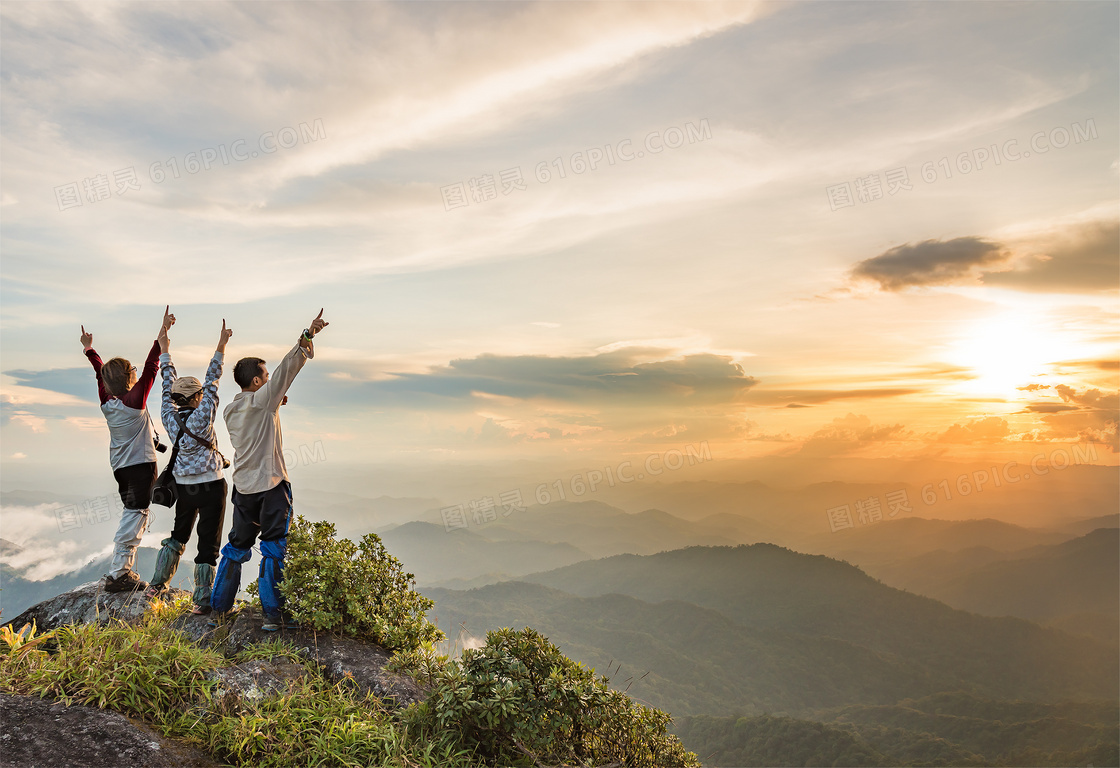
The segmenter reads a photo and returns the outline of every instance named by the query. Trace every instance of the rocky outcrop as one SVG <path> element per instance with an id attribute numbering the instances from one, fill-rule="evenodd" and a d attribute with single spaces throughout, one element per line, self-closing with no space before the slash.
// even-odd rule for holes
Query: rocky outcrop
<path id="1" fill-rule="evenodd" d="M 37 631 L 46 631 L 68 624 L 106 623 L 113 619 L 132 621 L 143 615 L 150 606 L 142 591 L 111 593 L 104 592 L 100 581 L 90 582 L 31 607 L 12 620 L 3 622 L 17 630 L 34 621 Z M 174 589 L 168 591 L 172 596 L 189 594 L 182 590 Z"/>
<path id="2" fill-rule="evenodd" d="M 0 765 L 22 768 L 56 766 L 63 768 L 104 768 L 108 766 L 146 768 L 217 768 L 222 765 L 193 747 L 167 739 L 149 728 L 113 711 L 78 705 L 70 706 L 31 696 L 0 694 L 0 721 L 4 725 L 0 734 Z"/>
<path id="3" fill-rule="evenodd" d="M 333 682 L 341 681 L 361 692 L 369 692 L 380 698 L 390 707 L 403 707 L 426 699 L 428 693 L 410 678 L 385 670 L 391 654 L 381 647 L 368 641 L 320 633 L 303 629 L 266 632 L 261 629 L 262 618 L 251 610 L 243 610 L 231 624 L 222 644 L 222 651 L 232 654 L 263 641 L 279 637 L 293 644 L 302 656 L 319 666 L 323 674 Z"/>
<path id="4" fill-rule="evenodd" d="M 226 700 L 232 699 L 236 704 L 254 703 L 271 696 L 288 692 L 291 683 L 301 680 L 307 675 L 304 666 L 282 659 L 271 658 L 255 660 L 214 670 L 206 676 L 217 681 L 218 685 L 214 693 L 215 698 Z"/>
<path id="5" fill-rule="evenodd" d="M 372 642 L 300 629 L 267 632 L 262 629 L 263 617 L 255 610 L 245 607 L 230 620 L 220 627 L 209 627 L 209 617 L 187 614 L 177 619 L 172 626 L 194 642 L 230 657 L 259 642 L 281 638 L 293 644 L 302 656 L 319 667 L 325 677 L 334 682 L 343 682 L 361 692 L 370 692 L 391 708 L 400 707 L 425 700 L 428 693 L 409 677 L 385 670 L 391 653 Z M 67 624 L 106 623 L 113 618 L 131 622 L 143 615 L 149 605 L 142 592 L 108 594 L 102 591 L 96 581 L 31 607 L 10 623 L 16 630 L 34 621 L 38 632 L 45 632 Z M 251 688 L 255 691 L 271 690 L 267 682 L 264 688 Z M 238 673 L 230 672 L 230 679 L 241 679 Z M 171 590 L 171 595 L 188 594 L 179 590 Z M 259 668 L 254 668 L 258 677 L 262 674 Z"/>

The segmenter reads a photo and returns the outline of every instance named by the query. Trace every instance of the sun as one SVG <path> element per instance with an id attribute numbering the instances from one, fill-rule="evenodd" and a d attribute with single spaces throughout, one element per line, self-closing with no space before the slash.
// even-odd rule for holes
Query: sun
<path id="1" fill-rule="evenodd" d="M 995 315 L 973 323 L 964 330 L 950 346 L 950 362 L 970 369 L 973 377 L 957 386 L 959 390 L 972 395 L 993 396 L 1015 399 L 1022 397 L 1024 393 L 1017 388 L 1027 385 L 1034 377 L 1048 373 L 1049 364 L 1068 357 L 1071 350 L 1054 331 L 1043 326 L 1039 318 L 1020 312 Z"/>

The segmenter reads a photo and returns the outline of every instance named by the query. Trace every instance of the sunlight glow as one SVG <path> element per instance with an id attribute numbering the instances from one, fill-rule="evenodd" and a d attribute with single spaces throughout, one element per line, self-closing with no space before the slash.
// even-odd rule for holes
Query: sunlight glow
<path id="1" fill-rule="evenodd" d="M 1070 340 L 1062 338 L 1036 318 L 1024 313 L 1005 313 L 981 320 L 971 325 L 951 346 L 950 362 L 971 368 L 975 377 L 956 386 L 960 391 L 975 395 L 996 395 L 1017 400 L 1023 394 L 1016 389 L 1030 382 L 1031 378 L 1047 373 L 1049 364 L 1076 355 Z"/>

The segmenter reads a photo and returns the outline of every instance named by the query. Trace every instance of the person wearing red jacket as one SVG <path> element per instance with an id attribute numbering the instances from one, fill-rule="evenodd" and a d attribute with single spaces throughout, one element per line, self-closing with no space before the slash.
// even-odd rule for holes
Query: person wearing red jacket
<path id="1" fill-rule="evenodd" d="M 154 341 L 139 378 L 135 367 L 127 359 L 116 357 L 104 363 L 93 347 L 93 335 L 83 327 L 80 339 L 85 353 L 95 372 L 101 409 L 109 427 L 110 441 L 110 461 L 124 508 L 119 526 L 114 538 L 114 548 L 109 570 L 104 582 L 105 592 L 121 592 L 144 589 L 148 586 L 133 569 L 137 549 L 147 527 L 151 492 L 156 479 L 156 450 L 157 440 L 154 426 L 146 408 L 146 402 L 158 372 L 160 349 L 158 341 Z M 167 307 L 160 333 L 164 334 L 175 320 Z"/>

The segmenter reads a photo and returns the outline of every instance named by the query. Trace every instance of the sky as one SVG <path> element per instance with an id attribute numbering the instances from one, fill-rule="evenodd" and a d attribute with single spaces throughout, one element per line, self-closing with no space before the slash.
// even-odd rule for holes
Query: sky
<path id="1" fill-rule="evenodd" d="M 1118 123 L 1120 7 L 1115 3 L 646 3 L 52 3 L 4 2 L 0 9 L 0 440 L 0 480 L 6 490 L 98 473 L 108 482 L 107 432 L 78 336 L 84 324 L 102 357 L 145 358 L 167 304 L 177 316 L 170 347 L 180 374 L 202 375 L 224 319 L 234 330 L 220 392 L 224 404 L 236 394 L 232 363 L 249 354 L 275 364 L 322 307 L 329 323 L 282 412 L 286 446 L 322 446 L 327 456 L 411 471 L 477 462 L 604 460 L 705 444 L 715 458 L 964 460 L 1027 457 L 1072 444 L 1093 445 L 1097 463 L 1117 464 L 1120 173 Z"/>

